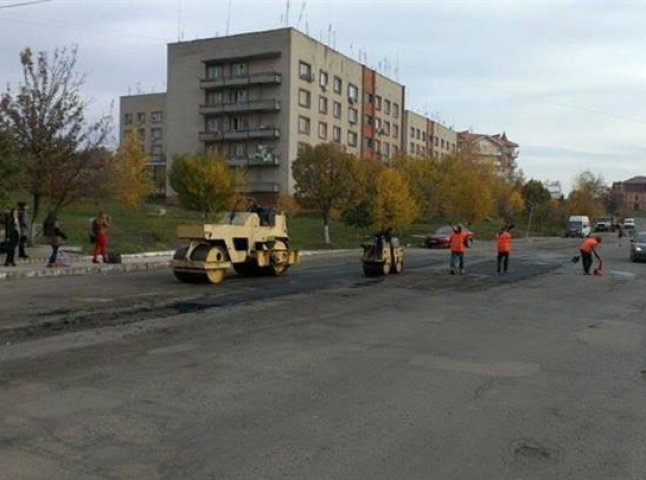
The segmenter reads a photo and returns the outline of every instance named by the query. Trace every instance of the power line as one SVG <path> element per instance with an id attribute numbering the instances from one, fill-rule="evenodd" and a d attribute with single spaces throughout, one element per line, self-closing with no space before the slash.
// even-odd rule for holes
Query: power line
<path id="1" fill-rule="evenodd" d="M 19 3 L 10 4 L 4 5 L 0 5 L 0 9 L 19 7 L 37 4 L 44 3 L 52 1 L 53 0 L 34 0 L 30 1 L 27 1 Z"/>

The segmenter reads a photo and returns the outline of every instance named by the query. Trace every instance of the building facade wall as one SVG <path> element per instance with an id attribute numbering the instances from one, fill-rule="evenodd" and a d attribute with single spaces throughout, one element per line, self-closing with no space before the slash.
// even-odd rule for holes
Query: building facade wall
<path id="1" fill-rule="evenodd" d="M 440 159 L 456 151 L 458 142 L 457 137 L 457 132 L 450 128 L 445 126 L 440 123 L 432 121 L 432 129 L 433 133 L 431 138 L 429 138 L 429 149 L 432 156 Z"/>
<path id="2" fill-rule="evenodd" d="M 429 154 L 428 145 L 428 124 L 429 120 L 425 117 L 414 112 L 407 110 L 405 112 L 403 147 L 407 155 L 414 156 L 425 156 Z"/>

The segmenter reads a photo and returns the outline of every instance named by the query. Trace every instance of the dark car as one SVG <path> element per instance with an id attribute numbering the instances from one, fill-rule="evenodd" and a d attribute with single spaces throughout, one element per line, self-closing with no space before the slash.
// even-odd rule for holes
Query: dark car
<path id="1" fill-rule="evenodd" d="M 641 261 L 646 261 L 646 232 L 639 232 L 631 239 L 630 248 L 630 260 L 634 262 Z"/>
<path id="2" fill-rule="evenodd" d="M 424 245 L 429 248 L 449 248 L 449 240 L 450 236 L 453 231 L 452 226 L 444 226 L 439 228 L 433 233 L 428 234 L 425 238 Z M 471 246 L 473 242 L 474 236 L 473 232 L 463 226 L 463 230 L 467 235 L 467 245 Z"/>

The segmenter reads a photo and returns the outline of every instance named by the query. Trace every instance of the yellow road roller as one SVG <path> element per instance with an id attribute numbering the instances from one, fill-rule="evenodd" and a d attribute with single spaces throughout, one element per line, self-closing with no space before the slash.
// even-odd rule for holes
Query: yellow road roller
<path id="1" fill-rule="evenodd" d="M 388 231 L 385 233 L 380 233 L 371 237 L 369 242 L 362 244 L 363 252 L 361 260 L 365 276 L 380 276 L 392 273 L 398 274 L 402 272 L 404 267 L 404 248 L 400 243 L 398 238 L 392 236 Z"/>
<path id="2" fill-rule="evenodd" d="M 176 250 L 171 264 L 175 277 L 181 281 L 193 283 L 220 283 L 231 265 L 239 275 L 268 275 L 279 276 L 285 274 L 289 266 L 299 262 L 299 252 L 289 248 L 289 242 L 285 215 L 279 214 L 263 215 L 262 222 L 259 213 L 249 212 L 232 212 L 223 215 L 218 223 L 198 225 L 184 225 L 178 227 L 178 237 L 190 243 Z"/>

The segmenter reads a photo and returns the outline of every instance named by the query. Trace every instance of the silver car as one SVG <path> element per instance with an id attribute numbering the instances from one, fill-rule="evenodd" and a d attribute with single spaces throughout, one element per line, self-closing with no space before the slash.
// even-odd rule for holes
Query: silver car
<path id="1" fill-rule="evenodd" d="M 640 232 L 635 234 L 631 240 L 630 247 L 630 260 L 634 262 L 646 260 L 646 232 Z"/>

